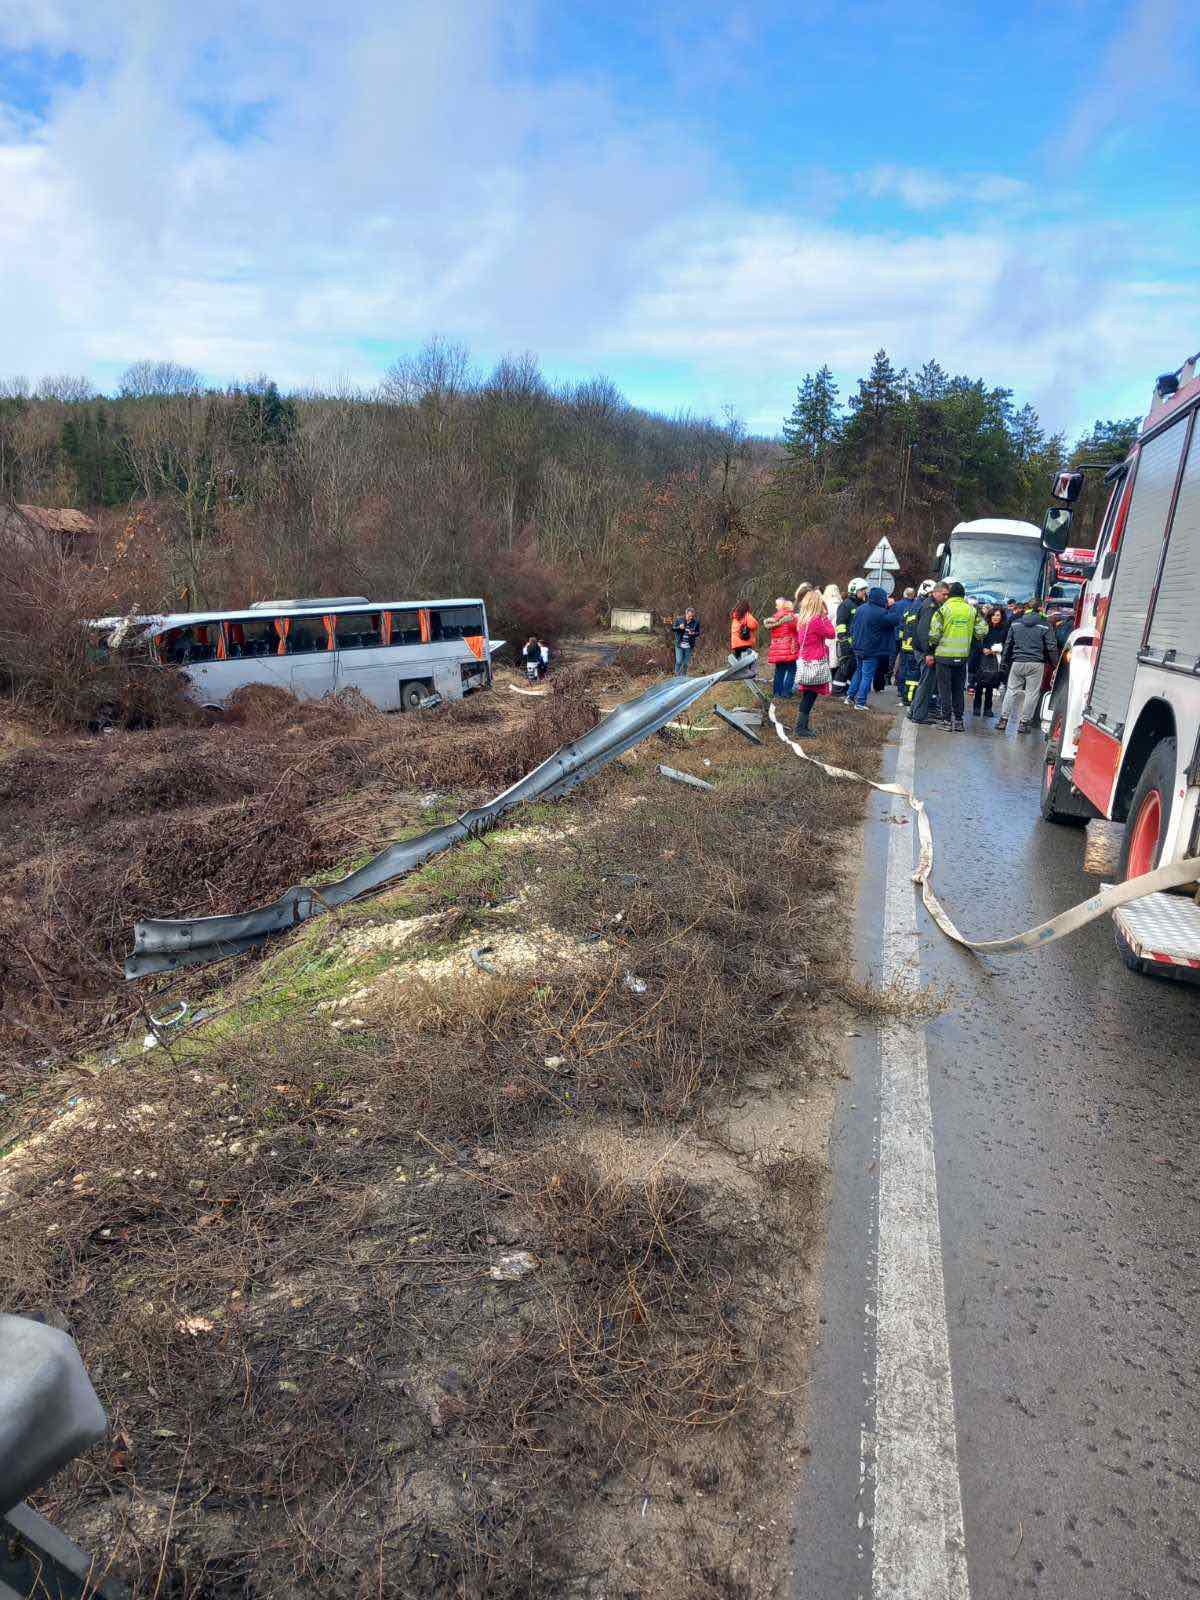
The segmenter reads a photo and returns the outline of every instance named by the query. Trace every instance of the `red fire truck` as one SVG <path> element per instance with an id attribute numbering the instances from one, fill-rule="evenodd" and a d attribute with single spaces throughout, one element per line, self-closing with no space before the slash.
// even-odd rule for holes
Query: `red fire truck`
<path id="1" fill-rule="evenodd" d="M 1048 738 L 1042 782 L 1042 816 L 1050 822 L 1099 817 L 1124 825 L 1117 868 L 1121 880 L 1200 854 L 1200 422 L 1200 354 L 1157 381 L 1149 413 L 1127 459 L 1107 474 L 1112 486 L 1091 575 L 1084 587 L 1076 621 L 1047 696 L 1042 720 Z M 1144 896 L 1113 913 L 1117 941 L 1128 966 L 1163 976 L 1200 976 L 1200 906 L 1195 883 L 1181 892 Z M 1056 479 L 1054 497 L 1068 504 L 1050 510 L 1042 527 L 1045 548 L 1066 557 L 1072 504 L 1082 488 L 1082 474 L 1067 472 Z"/>

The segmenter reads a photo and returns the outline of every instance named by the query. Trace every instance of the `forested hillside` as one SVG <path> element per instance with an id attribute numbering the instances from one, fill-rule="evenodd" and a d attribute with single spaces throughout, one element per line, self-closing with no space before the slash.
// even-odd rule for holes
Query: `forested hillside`
<path id="1" fill-rule="evenodd" d="M 804 377 L 779 441 L 751 438 L 732 414 L 720 424 L 687 416 L 668 418 L 636 409 L 604 378 L 566 388 L 549 384 L 532 355 L 502 361 L 489 376 L 476 373 L 464 348 L 435 338 L 416 357 L 394 363 L 377 389 L 284 394 L 267 378 L 217 391 L 174 362 L 137 363 L 111 398 L 70 377 L 0 385 L 0 499 L 98 511 L 105 529 L 103 579 L 114 606 L 240 603 L 257 596 L 331 592 L 414 594 L 484 592 L 502 626 L 560 630 L 595 620 L 614 603 L 639 602 L 661 610 L 689 599 L 711 613 L 743 590 L 760 602 L 804 577 L 845 582 L 881 533 L 887 533 L 914 578 L 927 570 L 933 546 L 958 519 L 989 513 L 1040 519 L 1052 472 L 1069 453 L 1061 435 L 1047 435 L 1031 406 L 1016 407 L 1010 390 L 946 372 L 932 359 L 913 374 L 897 371 L 883 350 L 844 402 L 828 366 Z M 1075 459 L 1121 454 L 1133 423 L 1102 423 L 1074 449 Z"/>

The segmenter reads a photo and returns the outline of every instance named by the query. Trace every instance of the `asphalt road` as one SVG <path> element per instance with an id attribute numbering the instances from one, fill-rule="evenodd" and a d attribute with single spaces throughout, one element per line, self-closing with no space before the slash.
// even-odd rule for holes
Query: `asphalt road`
<path id="1" fill-rule="evenodd" d="M 1107 918 L 1047 949 L 983 963 L 948 943 L 919 907 L 901 964 L 950 999 L 945 1012 L 919 1028 L 869 1030 L 852 1042 L 851 1078 L 835 1121 L 824 1318 L 807 1397 L 810 1457 L 798 1494 L 794 1594 L 801 1600 L 867 1596 L 938 1600 L 1043 1595 L 1059 1600 L 1152 1600 L 1200 1595 L 1200 990 L 1142 979 L 1122 967 Z M 910 759 L 934 826 L 936 890 L 965 933 L 984 937 L 1020 931 L 1085 898 L 1095 883 L 1081 874 L 1082 833 L 1041 823 L 1036 804 L 1041 740 L 969 722 L 966 736 L 923 728 L 907 758 L 897 742 L 890 763 Z M 908 919 L 911 824 L 901 803 L 876 796 L 867 829 L 857 954 L 871 975 L 894 970 L 896 929 L 885 918 L 885 891 Z M 933 1243 L 897 1290 L 896 1230 L 909 1242 L 925 1194 Z M 913 1126 L 895 1138 L 896 1093 L 913 1095 Z M 905 1183 L 921 1158 L 921 1114 L 930 1156 L 929 1184 Z M 947 1439 L 937 1438 L 936 1413 L 944 1400 Z"/>

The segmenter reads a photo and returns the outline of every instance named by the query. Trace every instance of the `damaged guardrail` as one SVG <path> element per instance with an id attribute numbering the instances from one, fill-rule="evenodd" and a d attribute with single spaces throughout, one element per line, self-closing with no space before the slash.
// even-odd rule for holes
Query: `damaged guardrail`
<path id="1" fill-rule="evenodd" d="M 123 969 L 130 980 L 191 965 L 201 965 L 243 953 L 306 920 L 331 910 L 410 872 L 457 843 L 491 830 L 509 810 L 526 801 L 561 797 L 630 748 L 642 742 L 720 683 L 753 679 L 758 658 L 751 652 L 719 671 L 695 678 L 672 678 L 612 710 L 586 734 L 564 746 L 490 802 L 422 835 L 388 846 L 370 862 L 337 882 L 317 888 L 300 886 L 289 889 L 273 904 L 240 914 L 180 919 L 155 918 L 139 921 L 134 928 L 134 948 Z"/>

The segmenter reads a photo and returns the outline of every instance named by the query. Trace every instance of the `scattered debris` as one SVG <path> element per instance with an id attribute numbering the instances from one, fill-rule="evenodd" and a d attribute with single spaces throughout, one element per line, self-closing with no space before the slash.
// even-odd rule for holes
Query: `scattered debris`
<path id="1" fill-rule="evenodd" d="M 721 707 L 715 706 L 714 713 L 717 717 L 754 744 L 761 745 L 762 741 L 757 734 L 753 732 L 752 727 L 740 721 L 732 714 Z M 757 716 L 759 725 L 761 723 L 761 714 L 749 713 L 748 715 Z"/>
<path id="2" fill-rule="evenodd" d="M 623 980 L 625 988 L 636 995 L 644 995 L 647 991 L 647 983 L 626 970 Z"/>
<path id="3" fill-rule="evenodd" d="M 704 791 L 713 791 L 714 785 L 704 780 L 679 771 L 664 764 L 659 764 L 658 769 L 659 773 L 670 780 Z"/>
<path id="4" fill-rule="evenodd" d="M 489 1270 L 489 1276 L 496 1281 L 514 1281 L 537 1269 L 539 1263 L 536 1257 L 526 1249 L 502 1254 Z"/>

